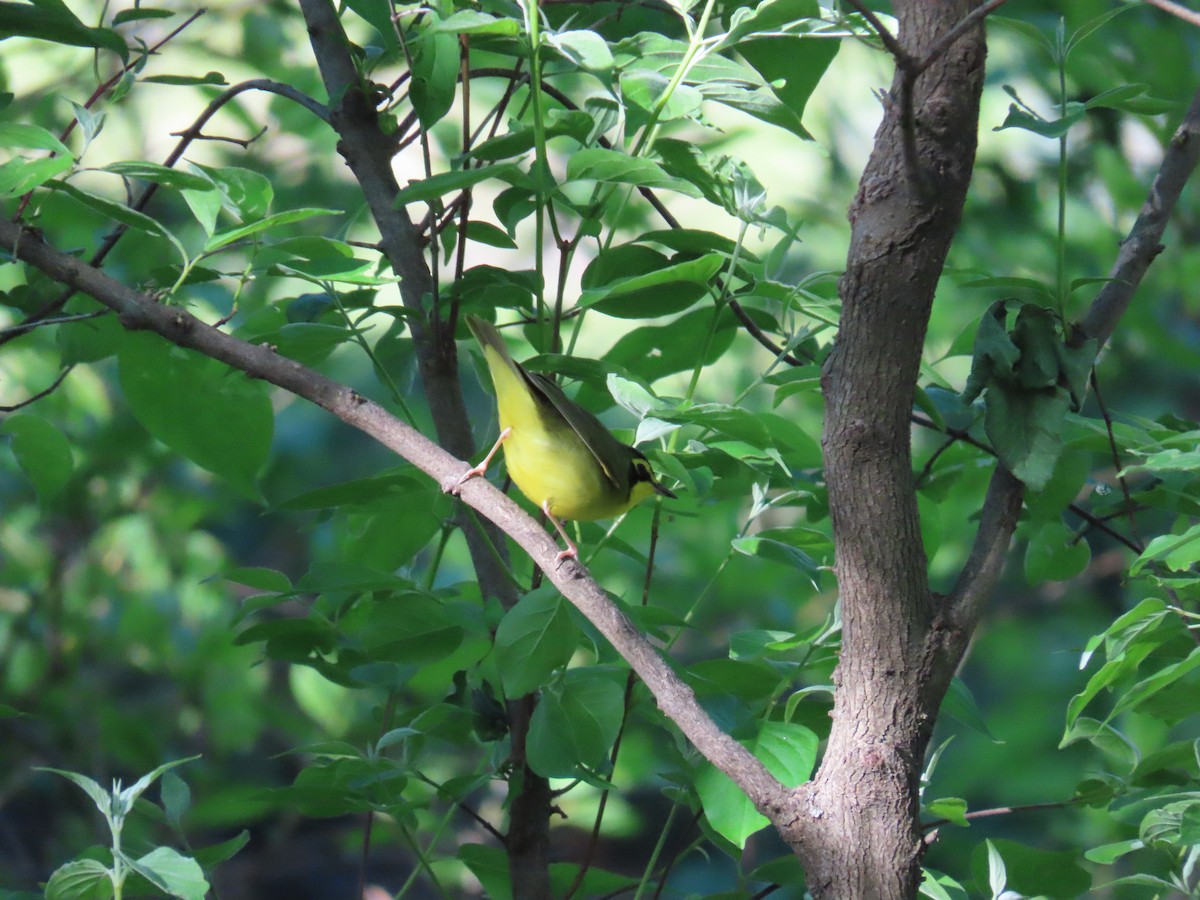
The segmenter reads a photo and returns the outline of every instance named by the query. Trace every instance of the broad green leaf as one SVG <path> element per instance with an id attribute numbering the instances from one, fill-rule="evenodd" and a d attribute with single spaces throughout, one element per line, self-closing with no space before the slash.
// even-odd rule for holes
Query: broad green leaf
<path id="1" fill-rule="evenodd" d="M 255 481 L 270 452 L 274 424 L 272 407 L 266 385 L 196 352 L 173 346 L 157 335 L 134 332 L 126 337 L 119 354 L 120 385 L 135 417 L 156 438 L 205 469 L 223 477 L 249 495 L 256 495 Z"/>
<path id="2" fill-rule="evenodd" d="M 458 848 L 457 856 L 479 881 L 484 890 L 484 896 L 497 900 L 512 900 L 513 896 L 509 874 L 508 857 L 503 848 L 478 844 L 466 844 Z"/>
<path id="3" fill-rule="evenodd" d="M 124 62 L 128 58 L 128 47 L 118 33 L 109 29 L 88 27 L 81 21 L 63 4 L 31 4 L 12 2 L 0 2 L 0 39 L 17 36 L 21 36 L 61 44 L 110 50 L 118 54 Z"/>
<path id="4" fill-rule="evenodd" d="M 487 180 L 494 179 L 509 181 L 520 174 L 519 168 L 511 163 L 495 166 L 476 168 L 440 173 L 424 179 L 411 181 L 397 193 L 395 205 L 401 207 L 411 203 L 432 200 L 453 192 L 461 191 Z"/>
<path id="5" fill-rule="evenodd" d="M 221 577 L 225 580 L 248 587 L 258 591 L 274 593 L 289 593 L 292 588 L 290 579 L 283 573 L 276 570 L 264 567 L 240 567 L 228 571 Z"/>
<path id="6" fill-rule="evenodd" d="M 818 530 L 797 526 L 786 526 L 764 530 L 754 535 L 736 538 L 731 542 L 734 549 L 746 555 L 764 558 L 796 570 L 805 575 L 814 586 L 818 586 L 819 566 L 809 551 L 815 549 L 821 552 L 827 552 L 831 549 L 828 536 Z"/>
<path id="7" fill-rule="evenodd" d="M 67 484 L 73 472 L 74 462 L 70 444 L 67 439 L 53 423 L 37 415 L 22 413 L 0 419 L 0 432 L 12 436 L 12 450 L 22 470 L 33 484 L 42 502 L 48 502 L 58 495 Z"/>
<path id="8" fill-rule="evenodd" d="M 618 671 L 587 668 L 569 670 L 562 682 L 543 692 L 531 720 L 527 741 L 527 752 L 530 767 L 545 777 L 584 777 L 607 766 L 610 748 L 619 730 L 624 714 L 624 679 Z"/>
<path id="9" fill-rule="evenodd" d="M 515 19 L 507 17 L 497 17 L 477 10 L 465 9 L 457 11 L 445 18 L 434 21 L 426 30 L 425 34 L 489 34 L 513 36 L 519 33 L 520 27 Z"/>
<path id="10" fill-rule="evenodd" d="M 56 336 L 63 366 L 84 362 L 94 362 L 110 357 L 118 351 L 126 333 L 115 313 L 103 309 L 103 314 L 93 318 L 64 323 L 58 327 Z M 96 306 L 92 303 L 86 311 L 94 311 Z"/>
<path id="11" fill-rule="evenodd" d="M 0 164 L 0 195 L 11 196 L 19 196 L 50 181 L 71 168 L 74 164 L 73 158 L 67 154 L 30 160 L 15 158 Z"/>
<path id="12" fill-rule="evenodd" d="M 35 767 L 35 771 L 44 771 L 62 776 L 78 786 L 86 793 L 93 802 L 100 813 L 107 819 L 111 819 L 113 812 L 113 795 L 102 787 L 94 780 L 82 774 L 60 769 L 48 767 Z"/>
<path id="13" fill-rule="evenodd" d="M 716 831 L 740 849 L 750 836 L 768 825 L 768 820 L 756 810 L 743 792 L 722 772 L 705 761 L 697 774 L 695 783 L 707 819 Z M 816 734 L 803 725 L 764 721 L 757 737 L 749 743 L 742 742 L 764 765 L 769 771 L 787 787 L 797 787 L 810 777 L 815 762 L 819 740 Z"/>
<path id="14" fill-rule="evenodd" d="M 279 213 L 212 235 L 205 245 L 205 252 L 211 252 L 248 237 L 268 230 L 314 217 L 328 215 L 340 215 L 342 211 L 326 208 L 300 208 Z"/>
<path id="15" fill-rule="evenodd" d="M 409 90 L 409 97 L 423 128 L 430 129 L 450 110 L 456 95 L 460 56 L 459 40 L 455 34 L 427 31 L 417 44 L 413 57 Z"/>
<path id="16" fill-rule="evenodd" d="M 949 876 L 927 869 L 922 869 L 922 880 L 919 890 L 921 896 L 928 897 L 932 900 L 968 900 L 968 894 L 958 882 Z"/>
<path id="17" fill-rule="evenodd" d="M 191 807 L 191 792 L 186 782 L 173 772 L 167 772 L 163 776 L 160 788 L 160 795 L 164 812 L 168 821 L 176 831 L 181 830 L 183 817 Z"/>
<path id="18" fill-rule="evenodd" d="M 1141 849 L 1146 845 L 1139 839 L 1129 839 L 1099 846 L 1085 852 L 1084 857 L 1090 861 L 1102 865 L 1110 865 L 1124 855 Z"/>
<path id="19" fill-rule="evenodd" d="M 668 122 L 695 117 L 700 113 L 704 98 L 703 94 L 695 88 L 684 84 L 672 86 L 672 81 L 665 74 L 649 69 L 633 69 L 622 74 L 620 81 L 621 95 L 627 106 L 643 111 L 642 119 L 656 112 L 658 122 Z"/>
<path id="20" fill-rule="evenodd" d="M 940 798 L 927 805 L 924 811 L 927 816 L 946 820 L 961 827 L 970 827 L 970 822 L 965 816 L 968 810 L 968 805 L 966 801 L 960 798 Z"/>
<path id="21" fill-rule="evenodd" d="M 1200 472 L 1200 449 L 1187 451 L 1172 447 L 1164 450 L 1148 454 L 1143 462 L 1127 466 L 1119 473 L 1123 477 L 1140 472 Z"/>
<path id="22" fill-rule="evenodd" d="M 530 693 L 547 683 L 552 673 L 569 662 L 574 653 L 576 642 L 576 631 L 562 597 L 553 588 L 546 586 L 523 597 L 502 619 L 495 635 L 495 656 L 506 695 L 512 700 Z"/>
<path id="23" fill-rule="evenodd" d="M 989 384 L 985 415 L 985 430 L 1000 458 L 1016 477 L 1034 490 L 1042 490 L 1049 480 L 1061 451 L 1064 422 L 1070 407 L 1070 396 L 1064 389 L 1056 387 L 1035 392 L 1011 387 L 994 380 Z"/>
<path id="24" fill-rule="evenodd" d="M 572 180 L 593 180 L 598 182 L 628 184 L 640 187 L 672 190 L 694 198 L 700 196 L 700 192 L 687 182 L 669 175 L 660 165 L 649 159 L 630 156 L 619 151 L 602 148 L 588 148 L 571 155 L 567 165 L 567 177 Z"/>
<path id="25" fill-rule="evenodd" d="M 1080 716 L 1073 722 L 1060 742 L 1059 747 L 1063 748 L 1082 740 L 1087 741 L 1106 754 L 1117 768 L 1116 771 L 1127 773 L 1133 772 L 1140 762 L 1140 755 L 1136 745 L 1127 737 L 1109 724 L 1089 717 Z"/>
<path id="26" fill-rule="evenodd" d="M 1091 558 L 1090 545 L 1059 521 L 1052 521 L 1045 524 L 1030 536 L 1024 560 L 1025 576 L 1031 585 L 1049 581 L 1064 581 L 1075 577 L 1085 570 Z"/>
<path id="27" fill-rule="evenodd" d="M 113 896 L 113 889 L 108 868 L 98 861 L 85 858 L 66 863 L 53 872 L 44 889 L 45 900 L 105 900 Z M 4 24 L 0 18 L 0 28 Z"/>
<path id="28" fill-rule="evenodd" d="M 1174 571 L 1188 571 L 1200 558 L 1200 524 L 1194 525 L 1182 534 L 1172 534 L 1160 535 L 1152 539 L 1140 556 L 1135 560 L 1130 569 L 1130 575 L 1137 575 L 1149 564 L 1159 562 Z"/>
<path id="29" fill-rule="evenodd" d="M 187 252 L 178 238 L 160 222 L 123 204 L 95 194 L 81 190 L 65 181 L 55 182 L 55 188 L 72 197 L 84 205 L 128 227 L 168 239 L 177 249 L 183 262 L 188 259 Z"/>
<path id="30" fill-rule="evenodd" d="M 1152 696 L 1170 686 L 1200 667 L 1200 647 L 1197 647 L 1184 659 L 1179 662 L 1162 667 L 1146 678 L 1136 684 L 1120 697 L 1109 715 L 1110 719 L 1127 710 L 1135 710 Z"/>
<path id="31" fill-rule="evenodd" d="M 712 278 L 722 267 L 724 259 L 720 254 L 711 253 L 702 257 L 664 266 L 645 273 L 618 278 L 601 287 L 586 289 L 578 301 L 580 305 L 617 318 L 643 318 L 668 315 L 680 312 L 692 305 L 704 295 Z"/>
<path id="32" fill-rule="evenodd" d="M 942 703 L 942 711 L 995 743 L 1002 743 L 991 731 L 970 689 L 959 677 L 955 675 L 952 679 Z"/>
<path id="33" fill-rule="evenodd" d="M 28 123 L 5 121 L 0 123 L 0 147 L 46 150 L 65 156 L 73 161 L 73 155 L 67 146 L 60 141 L 55 135 L 40 126 Z"/>
<path id="34" fill-rule="evenodd" d="M 216 185 L 209 179 L 192 173 L 148 162 L 132 161 L 111 163 L 102 170 L 125 176 L 152 182 L 166 187 L 199 191 L 211 191 L 216 189 Z"/>
<path id="35" fill-rule="evenodd" d="M 584 70 L 599 73 L 607 73 L 613 68 L 614 60 L 608 45 L 600 35 L 591 30 L 570 30 L 545 34 L 545 41 L 567 60 Z"/>
<path id="36" fill-rule="evenodd" d="M 737 46 L 738 53 L 763 77 L 783 106 L 798 117 L 802 117 L 808 100 L 833 61 L 841 45 L 842 41 L 793 35 L 767 37 L 741 42 Z"/>

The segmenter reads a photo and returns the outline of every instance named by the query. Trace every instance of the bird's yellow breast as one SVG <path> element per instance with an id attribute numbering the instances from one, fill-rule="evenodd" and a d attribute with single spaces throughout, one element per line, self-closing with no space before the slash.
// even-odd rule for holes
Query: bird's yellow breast
<path id="1" fill-rule="evenodd" d="M 529 500 L 558 518 L 588 520 L 615 517 L 632 506 L 629 494 L 620 490 L 607 478 L 593 453 L 569 425 L 537 400 L 519 373 L 508 366 L 490 346 L 484 351 L 496 390 L 500 429 L 512 429 L 503 446 L 507 469 L 513 481 Z"/>

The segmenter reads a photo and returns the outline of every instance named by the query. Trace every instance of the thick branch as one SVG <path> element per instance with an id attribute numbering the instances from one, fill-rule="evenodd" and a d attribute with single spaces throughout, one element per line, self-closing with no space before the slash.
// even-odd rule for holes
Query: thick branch
<path id="1" fill-rule="evenodd" d="M 295 361 L 280 356 L 265 345 L 247 343 L 210 326 L 181 309 L 160 304 L 82 262 L 47 245 L 36 233 L 7 221 L 0 221 L 0 245 L 53 279 L 89 295 L 117 312 L 125 328 L 153 331 L 181 346 L 190 348 L 307 399 L 379 441 L 442 484 L 458 482 L 468 465 L 356 392 Z M 673 672 L 656 650 L 582 567 L 572 563 L 558 565 L 557 547 L 552 537 L 513 501 L 484 479 L 473 479 L 462 485 L 461 498 L 507 533 L 533 558 L 559 590 L 596 626 L 647 685 L 665 715 L 674 722 L 705 758 L 730 777 L 764 813 L 776 819 L 788 793 L 751 753 L 718 728 L 696 700 L 692 690 Z"/>
<path id="2" fill-rule="evenodd" d="M 1131 232 L 1122 245 L 1107 282 L 1093 301 L 1082 323 L 1079 341 L 1094 338 L 1100 348 L 1108 340 L 1151 263 L 1162 250 L 1161 240 L 1168 220 L 1184 187 L 1200 160 L 1200 92 L 1197 92 L 1184 118 L 1167 146 L 1162 163 Z"/>

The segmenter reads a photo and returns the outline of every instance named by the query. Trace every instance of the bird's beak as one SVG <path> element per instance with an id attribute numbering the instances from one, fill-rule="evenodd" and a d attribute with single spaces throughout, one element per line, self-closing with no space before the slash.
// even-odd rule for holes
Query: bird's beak
<path id="1" fill-rule="evenodd" d="M 666 497 L 673 499 L 678 499 L 676 494 L 656 480 L 650 482 L 654 490 L 658 493 Z"/>

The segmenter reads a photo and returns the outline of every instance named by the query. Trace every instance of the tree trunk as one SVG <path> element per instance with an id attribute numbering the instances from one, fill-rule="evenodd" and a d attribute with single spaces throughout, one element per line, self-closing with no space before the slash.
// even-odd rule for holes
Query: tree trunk
<path id="1" fill-rule="evenodd" d="M 930 647 L 938 603 L 929 590 L 918 517 L 910 444 L 910 419 L 922 349 L 936 285 L 960 217 L 973 166 L 985 54 L 983 27 L 972 27 L 922 71 L 920 62 L 936 42 L 972 10 L 970 0 L 913 0 L 895 4 L 902 50 L 885 114 L 850 214 L 852 237 L 846 271 L 839 285 L 843 305 L 840 332 L 823 374 L 828 409 L 823 440 L 843 623 L 843 642 L 831 736 L 815 781 L 799 790 L 799 817 L 790 833 L 806 870 L 810 891 L 818 898 L 907 898 L 915 896 L 920 878 L 919 779 L 931 730 L 948 679 Z"/>

